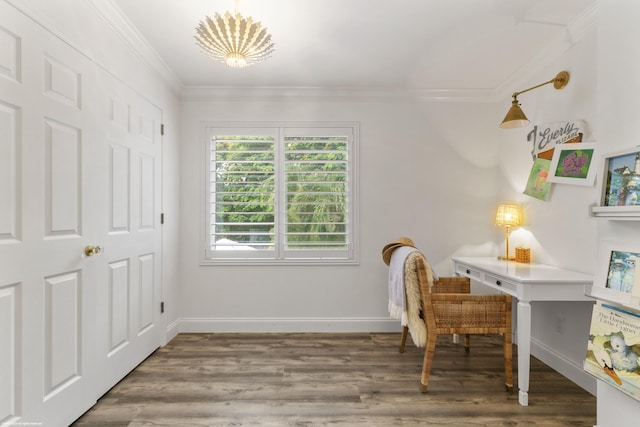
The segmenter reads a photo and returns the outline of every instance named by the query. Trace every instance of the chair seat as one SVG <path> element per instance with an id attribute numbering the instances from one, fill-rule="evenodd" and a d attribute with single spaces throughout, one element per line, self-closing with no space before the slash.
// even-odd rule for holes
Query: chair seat
<path id="1" fill-rule="evenodd" d="M 487 295 L 441 294 L 432 294 L 431 299 L 437 333 L 465 333 L 476 334 L 503 333 L 506 325 L 505 318 L 508 310 L 505 306 L 506 295 Z"/>

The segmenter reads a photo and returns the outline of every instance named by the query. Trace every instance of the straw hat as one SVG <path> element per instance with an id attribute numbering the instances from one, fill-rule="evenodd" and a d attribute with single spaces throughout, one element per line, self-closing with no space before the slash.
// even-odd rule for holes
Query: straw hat
<path id="1" fill-rule="evenodd" d="M 390 263 L 391 256 L 394 250 L 402 246 L 408 246 L 415 247 L 414 242 L 410 238 L 406 237 L 400 237 L 395 241 L 384 246 L 382 250 L 382 258 L 386 265 L 389 265 Z"/>

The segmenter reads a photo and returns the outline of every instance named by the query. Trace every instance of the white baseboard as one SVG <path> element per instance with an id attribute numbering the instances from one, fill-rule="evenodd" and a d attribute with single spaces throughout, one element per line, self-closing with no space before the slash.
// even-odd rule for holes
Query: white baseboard
<path id="1" fill-rule="evenodd" d="M 373 332 L 394 332 L 401 333 L 400 321 L 387 318 L 181 318 L 172 327 L 180 333 L 202 333 L 263 332 Z"/>
<path id="2" fill-rule="evenodd" d="M 582 364 L 578 365 L 573 361 L 569 360 L 564 356 L 556 352 L 535 339 L 531 339 L 531 354 L 544 363 L 582 388 L 586 391 L 595 396 L 597 392 L 597 380 L 583 370 Z M 535 377 L 530 380 L 535 381 Z M 586 352 L 586 344 L 585 349 Z"/>
<path id="3" fill-rule="evenodd" d="M 181 332 L 180 327 L 180 323 L 179 319 L 174 321 L 168 325 L 165 332 L 165 339 L 163 345 L 165 345 L 178 335 Z"/>

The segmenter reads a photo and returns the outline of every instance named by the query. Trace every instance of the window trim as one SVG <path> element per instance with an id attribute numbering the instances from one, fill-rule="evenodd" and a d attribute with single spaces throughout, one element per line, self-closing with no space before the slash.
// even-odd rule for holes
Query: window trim
<path id="1" fill-rule="evenodd" d="M 278 121 L 270 122 L 222 122 L 212 121 L 210 122 L 201 122 L 202 154 L 200 184 L 201 211 L 200 228 L 200 265 L 313 265 L 359 265 L 359 122 L 282 122 Z M 278 139 L 283 138 L 287 130 L 294 129 L 314 128 L 318 129 L 349 128 L 352 134 L 352 140 L 348 146 L 349 164 L 348 176 L 349 186 L 348 194 L 350 198 L 349 209 L 349 219 L 350 231 L 347 235 L 349 240 L 348 256 L 344 258 L 327 257 L 323 258 L 316 257 L 310 258 L 283 258 L 284 253 L 280 253 L 279 246 L 276 248 L 275 255 L 267 258 L 259 257 L 252 257 L 242 258 L 237 256 L 250 251 L 234 251 L 236 257 L 212 256 L 209 246 L 210 220 L 210 161 L 211 139 L 214 133 L 222 128 L 246 134 L 265 132 L 274 133 Z M 275 172 L 280 175 L 282 172 L 279 167 Z M 278 217 L 276 228 L 281 225 Z M 282 156 L 278 149 L 276 156 Z M 280 210 L 281 206 L 277 206 L 275 210 Z M 283 235 L 278 231 L 278 237 Z"/>

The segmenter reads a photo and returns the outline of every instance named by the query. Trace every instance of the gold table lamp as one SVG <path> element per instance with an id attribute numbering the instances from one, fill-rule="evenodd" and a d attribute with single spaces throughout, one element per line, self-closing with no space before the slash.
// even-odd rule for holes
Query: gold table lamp
<path id="1" fill-rule="evenodd" d="M 498 259 L 511 260 L 516 258 L 509 258 L 509 229 L 513 226 L 517 226 L 521 224 L 521 218 L 518 206 L 511 204 L 507 204 L 503 205 L 499 205 L 496 212 L 495 221 L 495 225 L 500 226 L 505 228 L 505 256 Z"/>

